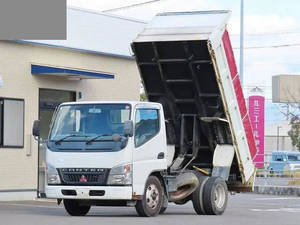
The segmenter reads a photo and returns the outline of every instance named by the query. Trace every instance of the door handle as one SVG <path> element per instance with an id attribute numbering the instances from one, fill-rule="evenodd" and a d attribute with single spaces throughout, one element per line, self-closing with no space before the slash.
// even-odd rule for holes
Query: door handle
<path id="1" fill-rule="evenodd" d="M 164 152 L 160 152 L 157 157 L 157 159 L 163 159 L 165 156 Z"/>

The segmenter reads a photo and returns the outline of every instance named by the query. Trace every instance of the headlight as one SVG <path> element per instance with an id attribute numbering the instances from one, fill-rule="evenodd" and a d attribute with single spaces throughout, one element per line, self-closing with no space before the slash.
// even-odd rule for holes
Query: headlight
<path id="1" fill-rule="evenodd" d="M 50 165 L 47 165 L 46 171 L 47 175 L 47 183 L 50 184 L 59 184 L 61 183 L 59 175 L 57 169 Z"/>
<path id="2" fill-rule="evenodd" d="M 117 166 L 112 168 L 109 174 L 107 184 L 110 185 L 128 185 L 132 184 L 132 166 L 131 164 L 127 164 L 125 165 Z"/>

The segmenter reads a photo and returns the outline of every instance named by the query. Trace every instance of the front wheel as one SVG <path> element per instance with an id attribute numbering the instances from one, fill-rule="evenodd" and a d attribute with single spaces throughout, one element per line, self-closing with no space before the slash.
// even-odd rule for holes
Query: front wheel
<path id="1" fill-rule="evenodd" d="M 85 216 L 89 211 L 91 207 L 90 205 L 85 205 L 81 203 L 83 202 L 79 200 L 69 199 L 64 199 L 64 205 L 65 209 L 68 213 L 69 215 L 74 216 Z"/>
<path id="2" fill-rule="evenodd" d="M 156 216 L 158 215 L 161 209 L 163 202 L 163 188 L 162 188 L 160 180 L 156 177 L 154 176 L 150 176 L 147 181 L 145 187 L 144 194 L 141 200 L 137 201 L 135 208 L 139 216 L 147 217 L 151 217 Z"/>
<path id="3" fill-rule="evenodd" d="M 162 206 L 160 210 L 159 214 L 163 214 L 166 210 L 168 206 L 168 198 L 165 193 L 164 195 L 163 193 L 163 201 Z"/>

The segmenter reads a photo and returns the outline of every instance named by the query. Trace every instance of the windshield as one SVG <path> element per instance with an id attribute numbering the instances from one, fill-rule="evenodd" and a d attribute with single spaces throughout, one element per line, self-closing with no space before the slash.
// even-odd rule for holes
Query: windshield
<path id="1" fill-rule="evenodd" d="M 76 105 L 66 105 L 60 106 L 55 119 L 51 132 L 50 137 L 50 141 L 58 141 L 68 142 L 76 140 L 81 141 L 88 140 L 97 136 L 101 136 L 105 137 L 110 136 L 114 134 L 118 134 L 123 136 L 124 132 L 124 122 L 130 119 L 130 105 L 126 104 L 80 104 Z"/>

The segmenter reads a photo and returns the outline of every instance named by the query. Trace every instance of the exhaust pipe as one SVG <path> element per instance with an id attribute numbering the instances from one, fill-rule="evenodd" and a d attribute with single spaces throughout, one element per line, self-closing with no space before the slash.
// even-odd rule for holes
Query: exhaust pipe
<path id="1" fill-rule="evenodd" d="M 192 172 L 188 172 L 180 174 L 176 178 L 176 184 L 177 190 L 174 192 L 170 192 L 169 195 L 169 200 L 172 201 L 178 201 L 183 199 L 187 197 L 194 192 L 197 188 L 199 184 L 199 181 L 196 175 Z"/>

